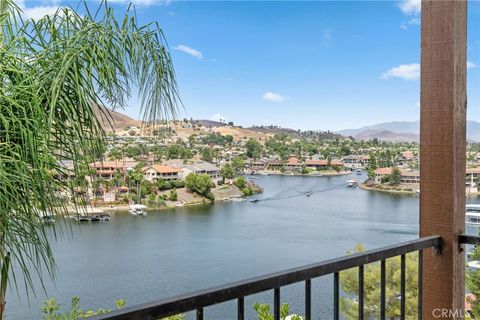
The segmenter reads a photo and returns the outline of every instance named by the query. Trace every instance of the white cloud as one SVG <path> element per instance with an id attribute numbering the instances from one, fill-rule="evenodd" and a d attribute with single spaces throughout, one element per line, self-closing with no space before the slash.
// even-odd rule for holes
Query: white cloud
<path id="1" fill-rule="evenodd" d="M 279 94 L 274 92 L 269 91 L 262 94 L 262 98 L 265 100 L 273 102 L 282 102 L 286 100 L 287 98 Z"/>
<path id="2" fill-rule="evenodd" d="M 420 25 L 421 20 L 420 19 L 419 17 L 413 17 L 406 22 L 402 22 L 400 26 L 401 29 L 403 30 L 407 30 L 409 25 Z"/>
<path id="3" fill-rule="evenodd" d="M 470 61 L 467 61 L 467 69 L 476 68 L 477 66 L 476 64 Z"/>
<path id="4" fill-rule="evenodd" d="M 217 113 L 213 115 L 208 119 L 212 121 L 222 122 L 226 122 L 228 119 L 229 118 L 221 114 Z"/>
<path id="5" fill-rule="evenodd" d="M 419 14 L 421 10 L 421 0 L 401 0 L 398 4 L 398 6 L 403 13 L 408 15 L 415 14 Z"/>
<path id="6" fill-rule="evenodd" d="M 394 77 L 396 77 L 408 80 L 415 80 L 419 79 L 420 75 L 420 64 L 416 63 L 411 63 L 413 64 L 408 64 L 400 65 L 396 67 L 394 67 L 383 73 L 380 77 L 382 79 L 388 79 Z"/>
<path id="7" fill-rule="evenodd" d="M 203 54 L 199 51 L 185 45 L 179 45 L 175 47 L 172 49 L 184 52 L 193 56 L 199 59 L 203 59 Z"/>
<path id="8" fill-rule="evenodd" d="M 26 19 L 31 19 L 36 21 L 42 18 L 47 15 L 53 15 L 57 10 L 61 8 L 58 4 L 58 1 L 54 0 L 47 1 L 40 5 L 31 7 L 27 7 L 24 0 L 16 0 L 15 2 L 22 11 L 23 15 Z"/>
<path id="9" fill-rule="evenodd" d="M 22 10 L 27 19 L 31 19 L 36 21 L 39 20 L 45 16 L 49 15 L 53 15 L 60 8 L 56 6 L 34 6 L 36 7 L 27 8 L 23 8 Z"/>

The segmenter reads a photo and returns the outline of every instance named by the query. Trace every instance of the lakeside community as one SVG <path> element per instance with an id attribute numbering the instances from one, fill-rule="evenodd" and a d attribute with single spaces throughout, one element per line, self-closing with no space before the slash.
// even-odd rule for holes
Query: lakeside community
<path id="1" fill-rule="evenodd" d="M 75 168 L 72 161 L 61 161 L 61 178 L 71 186 L 70 191 L 60 194 L 67 199 L 80 196 L 85 197 L 90 205 L 108 210 L 127 210 L 129 205 L 137 203 L 156 209 L 177 207 L 210 203 L 216 201 L 237 200 L 263 191 L 255 183 L 255 175 L 265 175 L 308 176 L 317 177 L 367 172 L 366 181 L 345 180 L 364 189 L 395 193 L 418 194 L 420 178 L 419 165 L 419 144 L 414 142 L 393 143 L 376 140 L 360 141 L 330 132 L 298 131 L 280 128 L 275 126 L 247 128 L 237 127 L 232 123 L 226 124 L 207 121 L 184 120 L 165 123 L 151 131 L 133 125 L 108 134 L 103 154 L 89 163 L 88 168 Z M 467 153 L 468 160 L 466 186 L 467 195 L 478 194 L 480 169 L 480 147 L 476 144 L 470 144 Z"/>

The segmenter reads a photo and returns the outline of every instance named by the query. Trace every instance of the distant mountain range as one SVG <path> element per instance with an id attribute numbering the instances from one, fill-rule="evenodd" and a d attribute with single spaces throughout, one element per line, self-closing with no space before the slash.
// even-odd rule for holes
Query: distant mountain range
<path id="1" fill-rule="evenodd" d="M 419 141 L 420 121 L 395 121 L 393 122 L 387 122 L 363 127 L 356 129 L 347 129 L 336 132 L 344 136 L 351 136 L 359 140 L 368 140 L 376 138 L 383 141 L 398 142 Z M 480 142 L 480 123 L 478 122 L 469 120 L 467 123 L 467 140 L 476 142 Z"/>

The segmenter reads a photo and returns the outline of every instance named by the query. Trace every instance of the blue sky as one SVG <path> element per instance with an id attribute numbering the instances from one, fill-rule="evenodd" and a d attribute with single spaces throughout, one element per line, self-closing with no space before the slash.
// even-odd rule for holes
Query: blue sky
<path id="1" fill-rule="evenodd" d="M 419 119 L 419 84 L 418 75 L 420 56 L 419 0 L 383 1 L 318 1 L 314 2 L 258 1 L 172 1 L 136 0 L 137 12 L 140 22 L 158 21 L 164 31 L 171 50 L 181 96 L 186 109 L 180 116 L 197 119 L 225 119 L 244 126 L 272 124 L 299 129 L 334 130 L 357 127 L 387 121 Z M 480 121 L 480 95 L 479 91 L 480 59 L 480 1 L 470 1 L 468 33 L 468 75 L 469 107 L 468 118 Z M 21 2 L 25 12 L 33 17 L 65 3 L 47 0 L 40 2 Z M 139 119 L 139 105 L 133 97 L 125 113 Z M 127 1 L 116 0 L 109 2 L 121 13 L 126 7 Z M 99 2 L 90 2 L 93 7 Z"/>

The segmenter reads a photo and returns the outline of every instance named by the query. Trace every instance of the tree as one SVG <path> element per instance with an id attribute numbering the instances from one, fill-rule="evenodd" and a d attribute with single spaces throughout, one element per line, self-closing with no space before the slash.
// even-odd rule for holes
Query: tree
<path id="1" fill-rule="evenodd" d="M 210 195 L 211 188 L 213 188 L 214 184 L 211 178 L 206 174 L 200 174 L 190 173 L 185 179 L 185 185 L 187 189 L 200 195 L 208 198 L 212 196 L 214 195 Z"/>
<path id="2" fill-rule="evenodd" d="M 240 174 L 245 167 L 245 162 L 243 158 L 239 156 L 236 157 L 232 159 L 231 165 L 236 175 Z"/>
<path id="3" fill-rule="evenodd" d="M 222 167 L 220 171 L 220 174 L 222 177 L 224 183 L 226 179 L 232 179 L 235 177 L 235 173 L 232 167 L 229 163 L 227 163 Z"/>
<path id="4" fill-rule="evenodd" d="M 207 147 L 208 148 L 203 148 L 200 153 L 201 157 L 201 158 L 203 161 L 212 162 L 213 160 L 213 154 L 211 149 Z"/>
<path id="5" fill-rule="evenodd" d="M 379 305 L 380 297 L 380 263 L 371 263 L 364 266 L 364 307 L 365 319 L 380 318 L 380 309 Z M 395 257 L 386 260 L 386 316 L 390 319 L 396 319 L 400 317 L 400 279 L 401 275 L 400 268 L 400 257 Z M 356 299 L 358 292 L 358 269 L 354 268 L 340 272 L 340 279 L 342 290 L 348 294 L 341 298 L 340 305 L 342 312 L 346 319 L 358 319 L 358 302 Z M 418 255 L 416 252 L 406 255 L 406 319 L 416 319 L 417 315 L 418 293 L 417 289 L 418 279 Z M 364 245 L 358 244 L 353 251 L 346 252 L 352 254 L 365 251 Z"/>
<path id="6" fill-rule="evenodd" d="M 250 139 L 249 139 L 245 145 L 246 153 L 247 157 L 255 159 L 258 159 L 260 156 L 262 152 L 262 147 L 260 143 L 256 140 L 252 138 Z"/>
<path id="7" fill-rule="evenodd" d="M 66 205 L 57 205 L 55 190 L 72 190 L 70 185 L 54 174 L 63 170 L 58 160 L 73 160 L 74 172 L 80 174 L 80 168 L 87 165 L 87 161 L 102 153 L 105 136 L 101 119 L 108 121 L 112 119 L 109 111 L 101 106 L 107 105 L 113 109 L 126 107 L 132 85 L 137 86 L 145 120 L 154 125 L 159 117 L 172 116 L 177 112 L 177 89 L 169 51 L 165 46 L 162 31 L 157 24 L 139 26 L 130 8 L 120 20 L 106 3 L 101 4 L 99 10 L 83 10 L 79 15 L 75 10 L 64 8 L 37 21 L 22 18 L 20 10 L 12 0 L 0 0 L 0 112 L 2 120 L 0 124 L 0 174 L 3 186 L 0 190 L 0 308 L 0 319 L 4 313 L 7 289 L 10 280 L 18 279 L 10 265 L 15 263 L 24 275 L 26 289 L 34 289 L 35 277 L 42 282 L 45 275 L 54 275 L 54 259 L 43 224 L 38 219 L 40 210 L 62 215 L 66 213 Z M 73 199 L 79 205 L 85 202 Z"/>
<path id="8" fill-rule="evenodd" d="M 400 184 L 401 180 L 401 172 L 399 168 L 395 167 L 392 169 L 392 173 L 389 176 L 389 181 L 391 184 L 396 185 Z"/>
<path id="9" fill-rule="evenodd" d="M 176 189 L 171 189 L 169 193 L 169 200 L 172 201 L 177 201 L 178 199 L 178 195 Z"/>
<path id="10" fill-rule="evenodd" d="M 475 270 L 467 270 L 466 275 L 466 286 L 471 293 L 477 298 L 475 299 L 470 299 L 470 302 L 472 309 L 471 311 L 472 319 L 477 319 L 480 315 L 480 302 L 478 298 L 480 296 L 480 268 Z M 472 260 L 480 260 L 480 246 L 475 246 L 469 258 Z"/>
<path id="11" fill-rule="evenodd" d="M 247 184 L 245 178 L 243 176 L 239 176 L 241 177 L 238 177 L 234 183 L 234 185 L 238 187 L 241 190 L 247 186 Z"/>

